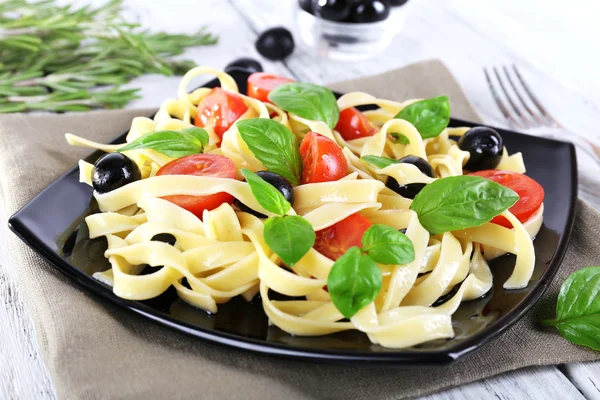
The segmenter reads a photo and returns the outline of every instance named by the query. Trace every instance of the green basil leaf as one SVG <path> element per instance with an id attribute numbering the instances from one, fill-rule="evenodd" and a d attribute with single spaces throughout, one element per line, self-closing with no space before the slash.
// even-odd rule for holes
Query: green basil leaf
<path id="1" fill-rule="evenodd" d="M 600 267 L 587 267 L 572 273 L 565 281 L 562 286 L 558 297 L 556 309 L 556 319 L 541 321 L 544 325 L 556 327 L 564 338 L 576 344 L 586 346 L 596 350 L 600 350 Z"/>
<path id="2" fill-rule="evenodd" d="M 249 185 L 252 192 L 260 205 L 266 210 L 276 214 L 283 215 L 289 211 L 291 207 L 290 203 L 285 198 L 275 187 L 248 169 L 242 169 L 241 172 Z"/>
<path id="3" fill-rule="evenodd" d="M 382 169 L 394 164 L 401 163 L 399 162 L 401 161 L 390 158 L 371 155 L 366 155 L 368 156 L 362 156 L 361 159 L 362 160 L 370 164 L 371 164 L 380 169 Z"/>
<path id="4" fill-rule="evenodd" d="M 374 224 L 364 234 L 362 238 L 362 250 L 374 260 L 378 263 L 385 264 L 405 264 L 414 261 L 415 257 L 413 243 L 406 235 L 391 227 L 380 224 Z"/>
<path id="5" fill-rule="evenodd" d="M 339 109 L 335 97 L 330 89 L 320 86 L 308 83 L 296 82 L 292 82 L 278 86 L 269 93 L 268 97 L 270 101 L 285 111 L 293 113 L 303 118 L 311 120 L 316 120 L 325 122 L 332 130 L 338 122 L 339 116 Z"/>
<path id="6" fill-rule="evenodd" d="M 411 204 L 410 209 L 416 212 L 423 227 L 433 234 L 437 234 L 472 227 L 480 226 L 514 205 L 519 198 L 518 194 L 508 188 L 490 180 L 476 176 L 455 176 L 437 180 L 425 186 L 415 198 Z"/>
<path id="7" fill-rule="evenodd" d="M 390 133 L 390 134 L 394 139 L 394 143 L 404 144 L 408 144 L 410 143 L 407 137 L 401 134 L 397 133 Z"/>
<path id="8" fill-rule="evenodd" d="M 331 299 L 338 310 L 347 318 L 351 318 L 361 309 L 375 300 L 381 288 L 382 282 L 382 277 L 381 272 L 377 264 L 370 256 L 363 254 L 358 247 L 352 247 L 333 264 L 328 276 L 328 289 Z"/>
<path id="9" fill-rule="evenodd" d="M 300 216 L 287 216 L 283 217 L 278 217 L 268 218 L 264 225 L 264 239 L 267 244 L 284 262 L 287 266 L 292 267 L 313 247 L 316 236 L 311 224 L 306 220 Z"/>
<path id="10" fill-rule="evenodd" d="M 242 138 L 254 155 L 267 169 L 280 175 L 286 179 L 293 185 L 299 185 L 302 172 L 302 164 L 296 138 L 290 130 L 279 122 L 273 120 L 261 118 L 255 118 L 239 121 L 236 125 Z"/>
<path id="11" fill-rule="evenodd" d="M 450 111 L 449 100 L 447 96 L 442 96 L 434 98 L 422 100 L 414 103 L 406 107 L 394 117 L 403 119 L 414 125 L 423 138 L 431 138 L 437 136 L 447 127 L 450 120 Z"/>
<path id="12" fill-rule="evenodd" d="M 189 155 L 201 153 L 204 146 L 208 145 L 209 139 L 208 133 L 204 129 L 196 127 L 192 127 L 177 131 L 160 131 L 150 132 L 142 136 L 118 150 L 118 152 L 139 149 L 152 149 L 173 158 L 178 158 Z"/>

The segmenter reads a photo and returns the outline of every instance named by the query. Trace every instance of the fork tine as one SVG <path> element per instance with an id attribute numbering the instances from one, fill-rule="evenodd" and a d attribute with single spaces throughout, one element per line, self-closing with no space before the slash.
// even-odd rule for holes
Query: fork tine
<path id="1" fill-rule="evenodd" d="M 500 97 L 496 89 L 496 87 L 493 83 L 489 74 L 487 68 L 484 67 L 484 72 L 486 79 L 488 85 L 495 101 L 500 110 L 506 119 L 510 121 L 512 125 L 517 127 L 522 128 L 522 125 L 518 122 L 517 122 L 508 109 Z"/>
<path id="2" fill-rule="evenodd" d="M 525 128 L 529 128 L 530 124 L 516 104 L 513 100 L 506 87 L 496 67 L 494 67 L 493 70 L 496 77 L 504 94 L 507 99 L 509 104 L 522 122 L 522 123 Z"/>
<path id="3" fill-rule="evenodd" d="M 546 109 L 532 92 L 528 85 L 524 80 L 522 76 L 515 65 L 513 63 L 513 70 L 519 81 L 532 102 L 544 117 L 551 123 L 556 127 L 565 129 L 548 113 Z"/>
<path id="4" fill-rule="evenodd" d="M 538 114 L 533 111 L 522 96 L 510 74 L 508 68 L 505 66 L 503 66 L 503 70 L 506 77 L 509 83 L 521 104 L 531 117 L 530 121 L 532 120 L 542 126 L 547 125 L 548 121 L 541 118 Z"/>

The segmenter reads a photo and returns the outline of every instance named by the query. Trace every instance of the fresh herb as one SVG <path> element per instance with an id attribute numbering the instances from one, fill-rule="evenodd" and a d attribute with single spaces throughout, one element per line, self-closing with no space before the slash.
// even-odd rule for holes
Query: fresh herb
<path id="1" fill-rule="evenodd" d="M 267 169 L 280 175 L 286 179 L 293 185 L 299 185 L 302 172 L 302 164 L 296 138 L 292 132 L 282 124 L 273 120 L 261 118 L 253 118 L 240 121 L 235 123 L 242 138 L 257 159 L 263 163 Z"/>
<path id="2" fill-rule="evenodd" d="M 380 169 L 382 169 L 394 164 L 401 163 L 399 162 L 401 161 L 390 158 L 371 155 L 366 155 L 368 156 L 362 156 L 361 159 L 362 160 Z"/>
<path id="3" fill-rule="evenodd" d="M 269 218 L 265 221 L 263 236 L 269 248 L 279 256 L 287 266 L 292 267 L 313 247 L 316 237 L 314 230 L 311 224 L 301 216 L 296 216 L 284 215 L 290 210 L 291 205 L 279 191 L 273 186 L 256 174 L 247 169 L 242 169 L 241 172 L 249 185 L 252 192 L 260 205 L 266 210 L 279 216 Z"/>
<path id="4" fill-rule="evenodd" d="M 513 190 L 487 179 L 476 176 L 455 176 L 437 180 L 425 186 L 415 198 L 411 204 L 410 209 L 416 212 L 423 227 L 433 234 L 437 234 L 445 232 L 479 226 L 489 221 L 515 204 L 519 197 Z"/>
<path id="5" fill-rule="evenodd" d="M 321 121 L 325 123 L 333 130 L 339 118 L 339 109 L 335 97 L 330 89 L 309 83 L 294 82 L 281 85 L 272 90 L 268 96 L 270 101 L 285 111 L 293 113 L 305 119 Z"/>
<path id="6" fill-rule="evenodd" d="M 374 224 L 366 231 L 362 239 L 362 249 L 355 246 L 346 251 L 333 265 L 328 276 L 328 290 L 335 307 L 347 318 L 351 318 L 362 308 L 374 301 L 381 289 L 382 279 L 381 271 L 377 263 L 388 264 L 405 264 L 411 262 L 415 259 L 413 243 L 406 235 L 390 227 L 379 224 Z"/>
<path id="7" fill-rule="evenodd" d="M 283 217 L 275 217 L 267 219 L 264 226 L 264 239 L 267 244 L 283 261 L 287 266 L 292 267 L 312 248 L 315 242 L 316 235 L 311 224 L 307 220 L 300 216 L 285 216 Z"/>
<path id="8" fill-rule="evenodd" d="M 247 169 L 242 169 L 241 172 L 245 178 L 247 183 L 248 183 L 253 194 L 261 206 L 266 210 L 279 215 L 284 215 L 290 210 L 291 206 L 289 202 L 285 198 L 275 187 L 253 172 Z"/>
<path id="9" fill-rule="evenodd" d="M 390 136 L 394 139 L 393 141 L 394 143 L 405 144 L 409 144 L 410 142 L 407 137 L 399 133 L 390 133 Z"/>
<path id="10" fill-rule="evenodd" d="M 29 2 L 25 0 L 6 0 L 0 2 L 0 112 L 16 112 L 32 110 L 71 111 L 83 111 L 98 107 L 120 108 L 138 96 L 135 89 L 121 89 L 119 85 L 125 84 L 135 77 L 150 73 L 159 73 L 167 75 L 182 74 L 195 65 L 192 61 L 175 61 L 171 57 L 182 54 L 187 47 L 216 44 L 216 37 L 201 30 L 193 35 L 153 33 L 121 18 L 122 0 L 113 0 L 98 8 L 89 7 L 59 6 L 55 0 Z"/>
<path id="11" fill-rule="evenodd" d="M 193 154 L 197 154 L 202 152 L 204 146 L 208 145 L 209 139 L 208 133 L 203 128 L 191 127 L 178 131 L 157 131 L 148 133 L 142 136 L 118 150 L 120 152 L 141 149 L 152 149 L 173 158 L 177 158 Z"/>
<path id="12" fill-rule="evenodd" d="M 406 235 L 391 227 L 380 224 L 374 224 L 364 234 L 362 240 L 362 250 L 375 261 L 382 264 L 406 264 L 415 260 L 414 248 L 411 240 Z"/>
<path id="13" fill-rule="evenodd" d="M 564 338 L 576 344 L 586 346 L 596 350 L 600 350 L 600 267 L 587 267 L 573 273 L 566 279 L 561 288 L 557 302 L 555 319 L 542 321 L 543 325 L 556 327 Z"/>
<path id="14" fill-rule="evenodd" d="M 449 100 L 447 96 L 441 96 L 435 98 L 418 101 L 406 107 L 397 114 L 395 118 L 403 119 L 414 125 L 423 138 L 431 138 L 437 136 L 447 127 L 450 120 L 450 111 Z"/>
<path id="15" fill-rule="evenodd" d="M 328 290 L 331 298 L 336 308 L 347 318 L 351 318 L 361 309 L 374 301 L 381 289 L 382 281 L 381 271 L 376 262 L 369 256 L 362 253 L 360 248 L 356 247 L 352 247 L 341 256 L 334 264 L 331 269 L 328 276 Z"/>

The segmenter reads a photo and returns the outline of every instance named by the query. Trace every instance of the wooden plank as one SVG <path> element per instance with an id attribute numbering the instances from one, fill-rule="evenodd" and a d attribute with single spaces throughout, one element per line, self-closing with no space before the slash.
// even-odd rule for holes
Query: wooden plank
<path id="1" fill-rule="evenodd" d="M 588 362 L 586 363 L 574 363 L 561 366 L 562 371 L 585 397 L 592 400 L 596 400 L 600 399 L 600 362 Z"/>
<path id="2" fill-rule="evenodd" d="M 470 0 L 450 0 L 442 2 L 434 0 L 410 1 L 405 7 L 406 24 L 385 53 L 373 59 L 346 63 L 333 61 L 314 55 L 300 47 L 285 63 L 299 79 L 317 83 L 328 83 L 378 73 L 416 61 L 431 58 L 440 58 L 448 65 L 487 122 L 502 126 L 507 126 L 488 91 L 482 67 L 518 63 L 534 90 L 540 96 L 551 113 L 573 130 L 600 139 L 597 122 L 600 117 L 600 81 L 592 79 L 599 64 L 595 53 L 586 50 L 587 39 L 600 36 L 600 26 L 592 21 L 600 6 L 596 2 L 590 12 L 582 13 L 575 7 L 567 10 L 556 1 L 532 0 L 525 2 L 518 0 L 508 0 L 500 2 L 479 2 L 475 6 Z M 283 25 L 294 29 L 294 1 L 246 0 L 230 0 L 251 23 L 255 31 L 259 32 L 274 25 Z M 573 74 L 574 59 L 580 72 Z M 582 27 L 574 31 L 573 26 Z M 300 43 L 298 35 L 295 42 Z"/>
<path id="3" fill-rule="evenodd" d="M 585 398 L 567 378 L 554 367 L 533 367 L 515 371 L 462 386 L 422 398 L 424 400 L 443 400 L 447 399 L 458 400 L 505 399 L 565 399 L 576 400 Z"/>

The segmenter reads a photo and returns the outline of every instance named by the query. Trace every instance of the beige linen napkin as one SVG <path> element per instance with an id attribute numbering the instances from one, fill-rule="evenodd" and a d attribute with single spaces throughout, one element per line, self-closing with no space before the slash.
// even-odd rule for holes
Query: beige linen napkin
<path id="1" fill-rule="evenodd" d="M 448 367 L 420 369 L 370 368 L 363 366 L 328 366 L 258 355 L 204 342 L 158 325 L 102 301 L 64 277 L 11 234 L 10 247 L 28 310 L 33 317 L 40 347 L 60 399 L 177 399 L 190 398 L 213 399 L 295 399 L 316 398 L 397 399 L 422 395 L 526 366 L 598 359 L 600 354 L 572 345 L 550 329 L 541 329 L 535 321 L 553 316 L 555 299 L 561 283 L 570 273 L 584 266 L 600 264 L 600 248 L 597 243 L 600 226 L 600 215 L 585 204 L 579 203 L 573 238 L 564 262 L 549 290 L 535 308 L 505 333 L 479 351 Z M 89 151 L 67 147 L 62 133 L 70 131 L 101 142 L 108 141 L 128 128 L 132 117 L 149 114 L 150 110 L 132 111 L 107 111 L 59 115 L 9 115 L 0 117 L 0 203 L 5 215 L 11 215 Z M 333 85 L 338 90 L 363 90 L 378 96 L 397 100 L 446 94 L 450 96 L 454 116 L 476 121 L 478 117 L 462 91 L 446 68 L 436 60 L 413 65 L 381 75 Z"/>

